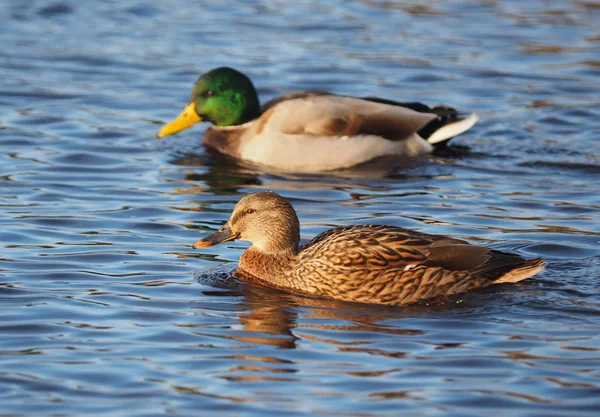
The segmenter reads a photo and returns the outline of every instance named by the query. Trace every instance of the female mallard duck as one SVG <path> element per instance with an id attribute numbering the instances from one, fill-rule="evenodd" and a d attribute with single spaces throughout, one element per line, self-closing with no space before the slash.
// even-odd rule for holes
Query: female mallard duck
<path id="1" fill-rule="evenodd" d="M 193 248 L 202 248 L 237 239 L 250 241 L 253 245 L 242 254 L 238 267 L 240 273 L 275 287 L 348 301 L 400 305 L 436 297 L 445 296 L 495 284 L 521 281 L 536 274 L 546 266 L 541 258 L 526 260 L 520 256 L 470 244 L 465 241 L 439 235 L 431 235 L 387 225 L 359 225 L 334 228 L 322 233 L 299 247 L 299 222 L 296 213 L 287 200 L 272 192 L 257 192 L 244 197 L 237 203 L 229 220 L 220 230 L 194 243 Z"/>
<path id="2" fill-rule="evenodd" d="M 159 138 L 179 132 L 202 120 L 210 121 L 214 125 L 208 128 L 203 139 L 205 145 L 230 156 L 283 170 L 307 172 L 332 170 L 350 167 L 382 156 L 393 155 L 413 157 L 431 152 L 434 144 L 442 143 L 472 127 L 478 119 L 476 115 L 461 115 L 454 109 L 444 106 L 431 108 L 419 103 L 402 103 L 373 97 L 359 98 L 319 92 L 299 92 L 277 97 L 260 108 L 256 90 L 248 77 L 234 69 L 222 67 L 210 71 L 199 78 L 192 89 L 190 102 L 177 119 L 163 126 L 157 134 Z"/>

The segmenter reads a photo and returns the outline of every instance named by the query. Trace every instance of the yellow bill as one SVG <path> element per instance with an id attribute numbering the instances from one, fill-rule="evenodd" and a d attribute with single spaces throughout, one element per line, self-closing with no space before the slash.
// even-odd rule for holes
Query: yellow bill
<path id="1" fill-rule="evenodd" d="M 195 103 L 192 102 L 184 108 L 182 112 L 176 119 L 165 125 L 161 128 L 157 134 L 157 137 L 160 138 L 177 133 L 185 129 L 190 127 L 194 124 L 202 120 L 202 119 L 197 113 L 195 109 Z"/>

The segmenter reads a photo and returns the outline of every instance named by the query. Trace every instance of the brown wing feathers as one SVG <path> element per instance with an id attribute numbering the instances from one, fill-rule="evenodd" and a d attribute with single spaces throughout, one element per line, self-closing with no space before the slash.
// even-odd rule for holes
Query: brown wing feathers
<path id="1" fill-rule="evenodd" d="M 386 226 L 366 226 L 360 225 L 334 228 L 319 235 L 301 247 L 301 253 L 306 259 L 327 258 L 337 267 L 344 267 L 356 269 L 375 268 L 405 267 L 419 264 L 425 261 L 427 257 L 418 247 L 428 245 L 430 241 L 417 238 L 401 233 L 403 229 Z"/>
<path id="2" fill-rule="evenodd" d="M 301 247 L 301 253 L 308 258 L 327 258 L 330 254 L 332 262 L 338 267 L 369 268 L 409 268 L 421 265 L 427 267 L 438 267 L 448 271 L 461 271 L 492 281 L 501 277 L 507 272 L 519 267 L 525 263 L 525 259 L 520 256 L 470 244 L 464 241 L 447 237 L 414 232 L 391 226 L 361 225 L 334 228 L 317 236 Z"/>

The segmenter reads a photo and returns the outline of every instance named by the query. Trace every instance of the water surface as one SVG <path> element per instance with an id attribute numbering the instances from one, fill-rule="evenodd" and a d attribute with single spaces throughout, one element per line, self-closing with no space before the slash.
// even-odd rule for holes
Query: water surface
<path id="1" fill-rule="evenodd" d="M 32 2 L 0 1 L 0 309 L 0 415 L 18 416 L 292 415 L 297 416 L 595 416 L 600 408 L 600 243 L 600 28 L 600 3 L 589 1 L 418 2 L 402 1 L 222 1 L 217 4 L 170 1 L 75 2 L 41 0 Z M 271 189 L 290 199 L 298 211 L 305 240 L 334 225 L 383 223 L 454 236 L 548 261 L 548 268 L 534 279 L 452 297 L 446 301 L 394 308 L 336 302 L 297 296 L 226 278 L 247 244 L 239 241 L 197 252 L 190 249 L 194 240 L 221 226 L 242 194 Z M 154 135 L 162 123 L 176 116 L 188 100 L 190 87 L 199 74 L 221 64 L 239 68 L 253 79 L 263 100 L 297 89 L 326 89 L 341 93 L 449 104 L 479 114 L 481 121 L 446 152 L 396 167 L 387 165 L 332 174 L 281 174 L 215 157 L 200 146 L 203 125 L 157 142 Z"/>

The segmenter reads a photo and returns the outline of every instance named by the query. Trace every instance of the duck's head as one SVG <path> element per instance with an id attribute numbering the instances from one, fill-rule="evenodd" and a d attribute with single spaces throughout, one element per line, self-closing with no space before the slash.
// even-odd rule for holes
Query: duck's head
<path id="1" fill-rule="evenodd" d="M 272 192 L 265 191 L 246 195 L 237 203 L 230 218 L 224 226 L 216 232 L 196 242 L 192 247 L 197 248 L 202 248 L 237 239 L 249 241 L 253 244 L 253 248 L 266 254 L 277 255 L 285 254 L 290 255 L 297 253 L 299 240 L 299 223 L 297 215 L 290 203 L 278 194 Z"/>
<path id="2" fill-rule="evenodd" d="M 193 87 L 189 103 L 177 118 L 163 126 L 157 134 L 158 139 L 176 133 L 187 128 L 200 121 L 205 120 L 219 126 L 227 126 L 240 125 L 256 118 L 260 115 L 259 102 L 256 91 L 250 79 L 239 71 L 226 67 L 221 67 L 212 70 L 201 76 L 196 82 Z"/>

